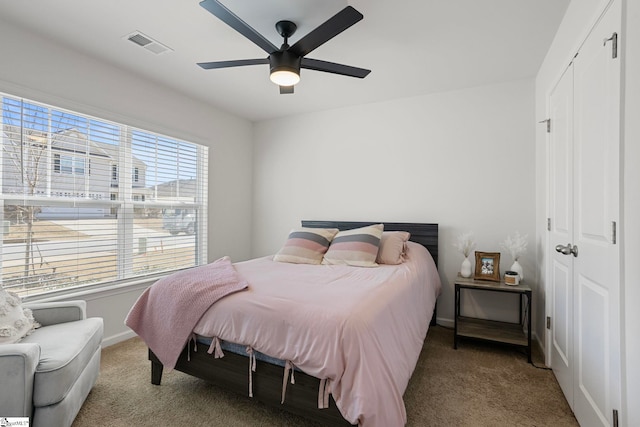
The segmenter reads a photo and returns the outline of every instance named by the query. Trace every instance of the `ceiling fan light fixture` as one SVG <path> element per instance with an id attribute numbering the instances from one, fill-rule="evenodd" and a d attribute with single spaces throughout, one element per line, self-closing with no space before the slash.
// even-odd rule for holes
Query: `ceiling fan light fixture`
<path id="1" fill-rule="evenodd" d="M 296 84 L 300 81 L 300 76 L 296 72 L 289 70 L 276 70 L 271 72 L 270 76 L 270 80 L 274 83 L 280 86 L 292 86 Z"/>
<path id="2" fill-rule="evenodd" d="M 281 51 L 270 54 L 270 80 L 274 83 L 280 86 L 292 86 L 296 84 L 300 81 L 300 72 L 301 58 L 286 51 Z"/>

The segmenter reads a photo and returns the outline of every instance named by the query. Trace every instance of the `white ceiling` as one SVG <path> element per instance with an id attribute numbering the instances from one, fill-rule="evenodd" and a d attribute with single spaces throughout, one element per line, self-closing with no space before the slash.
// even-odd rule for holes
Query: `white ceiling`
<path id="1" fill-rule="evenodd" d="M 371 69 L 372 73 L 363 80 L 303 69 L 294 95 L 280 95 L 277 86 L 270 82 L 268 65 L 203 71 L 196 63 L 200 62 L 267 57 L 266 53 L 201 7 L 198 0 L 30 0 L 25 1 L 0 1 L 0 17 L 81 52 L 98 58 L 247 119 L 254 121 L 345 106 L 452 90 L 532 77 L 536 74 L 570 0 L 308 0 L 222 0 L 227 7 L 279 47 L 281 40 L 274 27 L 276 21 L 286 19 L 294 21 L 299 27 L 290 44 L 349 4 L 364 14 L 364 19 L 308 55 L 313 58 Z M 139 31 L 171 48 L 171 52 L 156 55 L 128 41 L 125 36 Z"/>

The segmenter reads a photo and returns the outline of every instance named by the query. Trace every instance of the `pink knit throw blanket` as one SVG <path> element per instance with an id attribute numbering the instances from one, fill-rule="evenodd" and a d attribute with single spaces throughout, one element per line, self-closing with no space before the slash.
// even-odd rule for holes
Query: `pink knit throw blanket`
<path id="1" fill-rule="evenodd" d="M 170 370 L 174 368 L 180 354 L 191 335 L 193 328 L 205 312 L 220 298 L 248 287 L 248 283 L 239 277 L 228 256 L 209 264 L 175 273 L 159 280 L 142 294 L 131 309 L 124 323 L 137 333 L 163 364 L 165 369 Z"/>

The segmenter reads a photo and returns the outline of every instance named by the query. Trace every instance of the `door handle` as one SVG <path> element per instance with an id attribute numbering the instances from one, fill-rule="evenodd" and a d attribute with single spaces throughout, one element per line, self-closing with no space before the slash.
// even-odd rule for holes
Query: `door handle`
<path id="1" fill-rule="evenodd" d="M 578 255 L 578 247 L 576 246 L 572 246 L 569 242 L 566 246 L 564 245 L 557 245 L 555 248 L 556 251 L 563 254 L 564 255 L 568 255 L 572 254 L 575 257 L 579 256 Z"/>

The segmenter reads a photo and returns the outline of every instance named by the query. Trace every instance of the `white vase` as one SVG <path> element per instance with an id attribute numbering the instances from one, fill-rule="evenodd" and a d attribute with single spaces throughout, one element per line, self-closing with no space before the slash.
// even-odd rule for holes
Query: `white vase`
<path id="1" fill-rule="evenodd" d="M 523 281 L 524 277 L 523 276 L 523 269 L 521 265 L 518 261 L 519 260 L 515 260 L 511 267 L 510 266 L 510 270 L 515 272 L 518 273 L 519 279 L 521 281 Z"/>
<path id="2" fill-rule="evenodd" d="M 460 273 L 462 277 L 467 278 L 471 277 L 472 271 L 471 267 L 471 263 L 468 257 L 465 257 L 465 258 L 462 263 Z"/>

